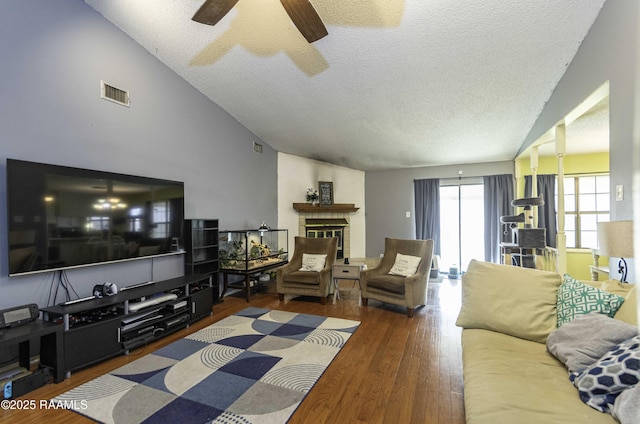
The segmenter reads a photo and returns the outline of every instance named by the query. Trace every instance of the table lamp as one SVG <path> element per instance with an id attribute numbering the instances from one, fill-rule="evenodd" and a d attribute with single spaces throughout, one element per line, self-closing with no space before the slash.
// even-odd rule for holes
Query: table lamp
<path id="1" fill-rule="evenodd" d="M 599 246 L 599 251 L 600 255 L 609 257 L 620 258 L 618 265 L 618 271 L 621 276 L 620 281 L 626 283 L 627 273 L 627 261 L 623 258 L 633 258 L 634 254 L 633 243 L 633 220 L 600 222 L 597 227 L 597 231 Z"/>

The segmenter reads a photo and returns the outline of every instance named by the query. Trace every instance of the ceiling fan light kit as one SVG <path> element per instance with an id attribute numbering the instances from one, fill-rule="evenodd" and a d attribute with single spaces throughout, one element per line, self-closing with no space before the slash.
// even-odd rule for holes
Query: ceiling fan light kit
<path id="1" fill-rule="evenodd" d="M 282 5 L 294 24 L 309 43 L 319 40 L 329 34 L 321 19 L 311 4 L 308 0 L 280 0 Z M 207 0 L 200 8 L 192 18 L 196 22 L 209 25 L 214 25 L 220 21 L 236 4 L 239 0 Z"/>

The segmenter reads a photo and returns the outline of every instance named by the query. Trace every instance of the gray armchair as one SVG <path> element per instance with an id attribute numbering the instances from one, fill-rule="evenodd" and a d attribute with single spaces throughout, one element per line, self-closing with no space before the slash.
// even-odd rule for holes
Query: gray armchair
<path id="1" fill-rule="evenodd" d="M 412 317 L 415 308 L 426 304 L 428 279 L 430 272 L 433 247 L 433 240 L 406 240 L 386 238 L 384 255 L 377 267 L 361 272 L 362 304 L 368 306 L 368 299 L 372 299 L 406 307 L 408 316 Z M 397 253 L 422 258 L 415 274 L 406 277 L 388 274 L 395 262 Z"/>
<path id="2" fill-rule="evenodd" d="M 332 267 L 336 259 L 338 238 L 308 238 L 296 236 L 294 240 L 294 252 L 292 257 L 288 264 L 276 270 L 277 280 L 277 292 L 281 301 L 284 300 L 284 295 L 288 294 L 304 296 L 315 296 L 320 297 L 321 304 L 326 304 L 326 298 L 332 291 Z M 300 271 L 302 264 L 303 253 L 312 254 L 327 254 L 323 270 L 318 272 L 310 271 Z"/>

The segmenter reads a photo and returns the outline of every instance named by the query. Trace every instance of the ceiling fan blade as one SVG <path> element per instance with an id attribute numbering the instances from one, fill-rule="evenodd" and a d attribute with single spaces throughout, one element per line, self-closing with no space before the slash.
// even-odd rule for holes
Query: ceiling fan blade
<path id="1" fill-rule="evenodd" d="M 234 7 L 238 0 L 207 0 L 200 8 L 193 17 L 192 20 L 203 24 L 214 25 L 218 22 Z"/>
<path id="2" fill-rule="evenodd" d="M 309 43 L 319 40 L 328 34 L 327 30 L 319 16 L 308 0 L 280 0 L 283 6 L 293 22 L 298 29 Z"/>

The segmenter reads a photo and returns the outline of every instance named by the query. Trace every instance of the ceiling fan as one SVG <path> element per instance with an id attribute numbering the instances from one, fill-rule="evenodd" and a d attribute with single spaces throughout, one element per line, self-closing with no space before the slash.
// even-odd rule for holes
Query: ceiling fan
<path id="1" fill-rule="evenodd" d="M 319 40 L 328 34 L 327 30 L 319 16 L 308 0 L 280 0 L 284 8 L 295 25 L 309 43 Z M 214 25 L 219 21 L 234 7 L 238 0 L 207 0 L 200 8 L 193 17 L 192 20 L 203 24 Z"/>

